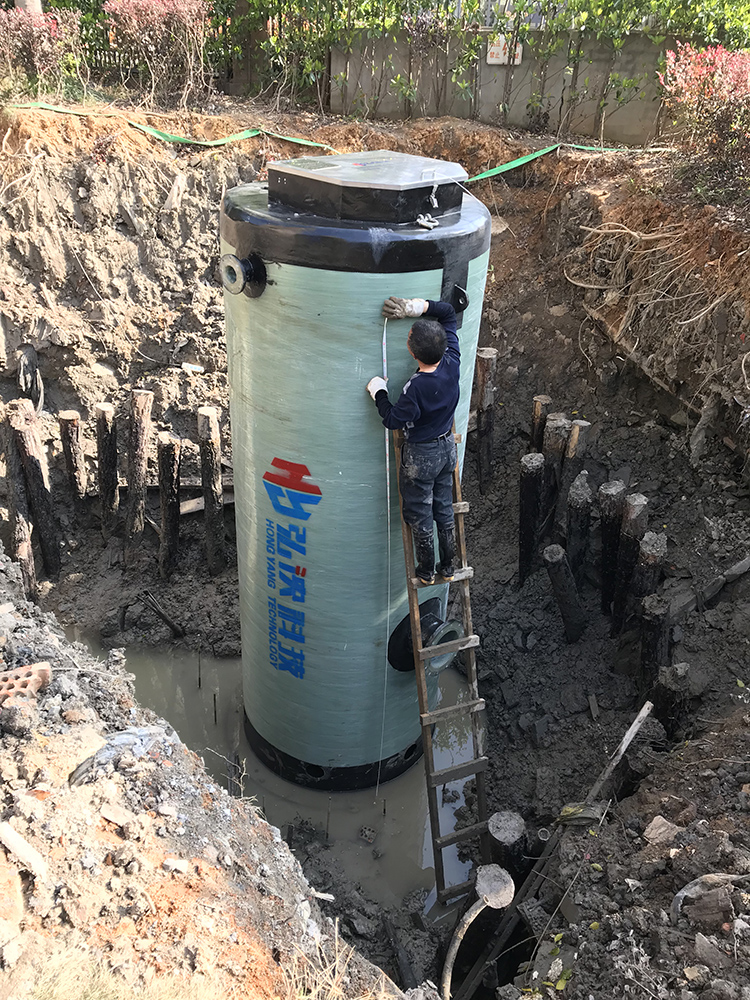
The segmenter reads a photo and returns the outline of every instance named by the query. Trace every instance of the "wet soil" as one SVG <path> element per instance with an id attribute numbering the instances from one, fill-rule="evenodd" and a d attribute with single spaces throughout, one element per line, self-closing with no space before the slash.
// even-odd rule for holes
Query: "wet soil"
<path id="1" fill-rule="evenodd" d="M 696 591 L 748 554 L 750 493 L 744 478 L 746 234 L 728 220 L 694 206 L 673 186 L 671 161 L 646 152 L 601 156 L 565 151 L 475 190 L 496 216 L 481 343 L 498 349 L 493 486 L 480 493 L 470 439 L 465 476 L 475 629 L 481 635 L 480 686 L 486 700 L 491 808 L 521 811 L 530 833 L 553 824 L 565 803 L 582 800 L 650 691 L 641 674 L 637 632 L 613 637 L 599 608 L 598 525 L 595 520 L 582 594 L 589 622 L 580 641 L 568 645 L 544 570 L 517 585 L 518 467 L 529 446 L 531 398 L 542 391 L 553 397 L 552 409 L 587 418 L 592 425 L 585 467 L 592 487 L 615 478 L 648 497 L 650 527 L 667 533 L 668 554 L 662 590 L 674 602 Z M 2 399 L 17 396 L 15 347 L 26 340 L 37 348 L 47 394 L 42 418 L 66 541 L 64 570 L 58 582 L 44 582 L 40 604 L 116 646 L 173 641 L 171 632 L 142 598 L 150 588 L 171 618 L 190 627 L 182 643 L 228 656 L 239 652 L 234 553 L 223 576 L 211 579 L 203 562 L 200 519 L 187 517 L 178 572 L 168 584 L 157 578 L 155 535 L 146 534 L 136 563 L 122 566 L 119 538 L 103 547 L 93 498 L 81 518 L 66 502 L 56 411 L 74 406 L 83 414 L 92 493 L 94 488 L 93 405 L 104 398 L 117 404 L 123 436 L 127 396 L 135 386 L 154 390 L 156 425 L 195 440 L 195 408 L 208 403 L 221 407 L 225 455 L 231 460 L 221 289 L 216 272 L 215 212 L 222 186 L 261 176 L 267 158 L 297 153 L 293 146 L 264 136 L 216 151 L 174 153 L 116 118 L 73 118 L 28 111 L 6 122 L 8 179 L 0 233 L 6 252 L 0 270 L 5 346 Z M 565 837 L 554 887 L 541 901 L 551 921 L 539 935 L 540 949 L 554 966 L 555 935 L 563 933 L 569 996 L 671 996 L 739 1000 L 744 974 L 747 901 L 740 889 L 711 916 L 668 918 L 672 895 L 698 873 L 744 873 L 747 646 L 750 641 L 749 579 L 742 577 L 672 624 L 672 663 L 686 664 L 631 756 L 605 823 Z M 214 137 L 255 123 L 349 149 L 389 147 L 457 160 L 473 173 L 531 149 L 530 139 L 454 120 L 371 126 L 297 116 L 273 119 L 255 110 L 200 119 L 141 118 L 166 130 Z M 659 276 L 642 267 L 640 238 L 624 247 L 622 232 L 586 249 L 591 230 L 626 225 L 631 235 L 679 229 L 679 245 L 661 250 L 679 263 L 681 284 L 656 302 Z M 382 966 L 388 961 L 377 935 L 365 922 L 347 931 Z M 644 834 L 656 814 L 681 828 L 656 846 Z M 323 837 L 302 824 L 299 853 L 310 860 Z M 577 912 L 556 914 L 562 887 L 573 879 Z M 690 301 L 696 323 L 672 302 L 687 283 L 700 294 Z M 440 940 L 429 958 L 415 962 L 425 975 L 439 975 Z M 184 191 L 179 209 L 164 207 L 179 176 Z M 183 472 L 197 476 L 196 449 L 187 446 Z M 696 429 L 697 417 L 718 397 L 717 415 Z M 353 898 L 350 908 L 371 921 L 370 902 Z M 345 883 L 344 910 L 351 886 L 333 865 L 330 880 Z M 471 789 L 459 813 L 465 821 L 472 812 Z M 418 920 L 420 904 L 411 899 L 403 908 Z M 182 370 L 182 361 L 205 368 L 198 376 Z M 716 988 L 719 970 L 729 986 Z"/>

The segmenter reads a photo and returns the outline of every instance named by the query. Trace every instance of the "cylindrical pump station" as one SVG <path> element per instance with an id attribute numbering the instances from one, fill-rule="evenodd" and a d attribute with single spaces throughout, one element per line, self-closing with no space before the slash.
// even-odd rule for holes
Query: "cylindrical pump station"
<path id="1" fill-rule="evenodd" d="M 386 433 L 364 385 L 386 365 L 392 401 L 416 368 L 405 346 L 411 321 L 388 321 L 385 337 L 381 305 L 388 296 L 452 301 L 459 312 L 461 397 L 456 416 L 457 431 L 465 439 L 490 240 L 490 217 L 485 207 L 461 188 L 467 174 L 456 164 L 389 151 L 373 151 L 269 163 L 268 182 L 243 185 L 226 192 L 221 211 L 222 279 L 225 287 L 243 658 L 245 729 L 256 753 L 270 768 L 294 782 L 326 789 L 362 788 L 402 773 L 420 756 L 421 748 L 417 693 L 408 640 L 408 610 L 398 496 L 392 447 L 386 469 Z M 445 622 L 448 586 L 420 591 L 432 643 L 456 638 L 455 626 Z M 437 695 L 437 674 L 430 675 L 431 700 Z"/>

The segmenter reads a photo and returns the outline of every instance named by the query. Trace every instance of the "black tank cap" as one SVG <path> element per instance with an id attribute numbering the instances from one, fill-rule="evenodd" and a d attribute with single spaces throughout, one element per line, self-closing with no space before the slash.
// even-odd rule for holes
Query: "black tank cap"
<path id="1" fill-rule="evenodd" d="M 379 150 L 324 156 L 309 156 L 286 161 L 273 161 L 268 164 L 269 205 L 275 204 L 320 217 L 366 222 L 405 223 L 429 216 L 435 219 L 460 209 L 467 174 L 460 164 L 388 150 Z"/>

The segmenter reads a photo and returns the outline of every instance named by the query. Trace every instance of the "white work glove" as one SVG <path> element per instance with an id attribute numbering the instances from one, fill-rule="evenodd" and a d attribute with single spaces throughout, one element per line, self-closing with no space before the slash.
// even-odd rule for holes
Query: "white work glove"
<path id="1" fill-rule="evenodd" d="M 418 299 L 404 299 L 391 296 L 384 303 L 382 312 L 384 316 L 390 319 L 416 318 L 422 316 L 428 307 L 428 300 Z"/>
<path id="2" fill-rule="evenodd" d="M 375 376 L 369 381 L 366 387 L 367 392 L 369 393 L 373 400 L 375 400 L 376 394 L 381 390 L 387 390 L 387 380 L 379 376 Z"/>

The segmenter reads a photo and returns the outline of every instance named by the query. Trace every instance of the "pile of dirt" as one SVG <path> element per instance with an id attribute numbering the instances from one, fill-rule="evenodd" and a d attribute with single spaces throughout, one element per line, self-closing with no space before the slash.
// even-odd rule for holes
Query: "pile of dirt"
<path id="1" fill-rule="evenodd" d="M 157 977 L 174 976 L 201 981 L 218 997 L 276 997 L 295 994 L 294 968 L 302 962 L 301 979 L 345 976 L 353 994 L 397 995 L 383 975 L 340 943 L 333 923 L 319 912 L 315 893 L 277 830 L 265 822 L 252 802 L 229 798 L 169 726 L 134 701 L 122 651 L 113 651 L 105 663 L 94 660 L 83 645 L 68 643 L 54 618 L 21 599 L 18 569 L 0 553 L 0 672 L 25 674 L 31 664 L 46 660 L 53 677 L 34 700 L 20 695 L 0 703 L 0 884 L 4 903 L 0 915 L 0 959 L 3 997 L 32 998 L 41 975 L 78 953 L 78 962 L 99 961 L 135 989 Z"/>

